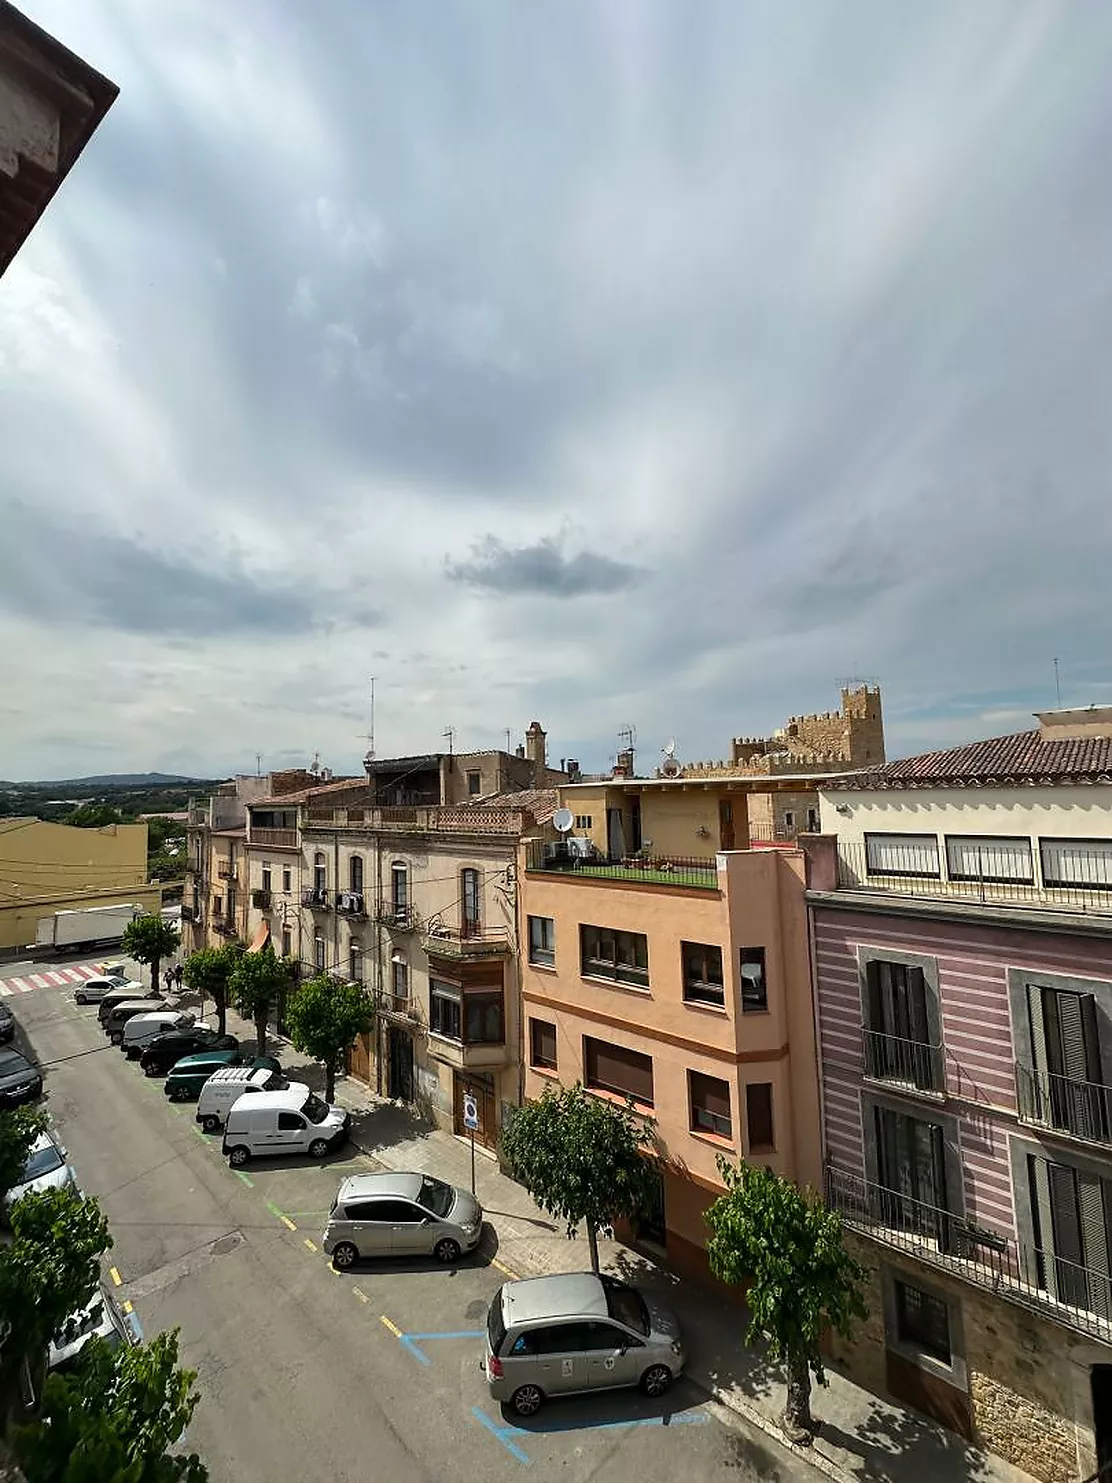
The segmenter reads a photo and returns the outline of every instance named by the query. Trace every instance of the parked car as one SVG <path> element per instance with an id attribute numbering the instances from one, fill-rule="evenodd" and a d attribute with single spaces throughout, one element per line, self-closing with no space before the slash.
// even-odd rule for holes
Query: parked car
<path id="1" fill-rule="evenodd" d="M 107 994 L 119 989 L 125 989 L 133 996 L 141 996 L 144 992 L 143 986 L 138 982 L 114 975 L 104 975 L 90 978 L 77 985 L 74 991 L 74 1000 L 77 1004 L 100 1003 Z"/>
<path id="2" fill-rule="evenodd" d="M 0 1002 L 0 1043 L 11 1041 L 14 1037 L 16 1026 L 15 1018 L 11 1010 L 5 1005 Z"/>
<path id="3" fill-rule="evenodd" d="M 638 1386 L 652 1398 L 664 1394 L 684 1368 L 685 1356 L 680 1325 L 672 1310 L 655 1297 L 605 1275 L 579 1272 L 509 1282 L 500 1287 L 489 1308 L 484 1366 L 491 1395 L 519 1416 L 532 1416 L 548 1398 L 587 1391 Z"/>
<path id="4" fill-rule="evenodd" d="M 196 1024 L 187 1028 L 159 1033 L 143 1047 L 140 1059 L 141 1068 L 148 1077 L 164 1075 L 184 1057 L 211 1050 L 240 1050 L 239 1044 L 235 1036 L 219 1034 L 211 1027 Z"/>
<path id="5" fill-rule="evenodd" d="M 239 1098 L 227 1115 L 222 1148 L 233 1167 L 241 1168 L 253 1157 L 305 1154 L 318 1160 L 349 1137 L 351 1114 L 341 1108 L 330 1106 L 317 1096 L 290 1088 L 285 1091 L 271 1091 Z"/>
<path id="6" fill-rule="evenodd" d="M 50 1370 L 67 1368 L 94 1336 L 104 1340 L 112 1350 L 135 1343 L 135 1337 L 114 1297 L 102 1281 L 90 1302 L 69 1318 L 49 1345 L 47 1363 Z"/>
<path id="7" fill-rule="evenodd" d="M 162 1033 L 190 1029 L 196 1021 L 194 1015 L 188 1011 L 162 1009 L 131 1016 L 124 1025 L 120 1046 L 127 1058 L 133 1060 L 138 1059 L 146 1045 Z"/>
<path id="8" fill-rule="evenodd" d="M 358 1258 L 428 1254 L 445 1263 L 456 1261 L 462 1253 L 472 1251 L 480 1240 L 483 1215 L 481 1204 L 469 1192 L 422 1173 L 388 1172 L 356 1175 L 343 1180 L 332 1206 L 322 1239 L 323 1248 L 338 1269 L 350 1267 Z"/>
<path id="9" fill-rule="evenodd" d="M 165 1003 L 158 991 L 137 990 L 128 986 L 115 988 L 103 994 L 98 1007 L 98 1019 L 102 1029 L 107 1029 L 108 1019 L 121 1004 L 135 1001 L 146 997 L 147 1002 L 153 1000 L 155 1009 L 165 1007 Z"/>
<path id="10" fill-rule="evenodd" d="M 4 1197 L 3 1208 L 7 1213 L 15 1202 L 30 1192 L 69 1188 L 78 1190 L 76 1173 L 67 1161 L 67 1151 L 52 1133 L 48 1131 L 37 1136 L 19 1178 Z"/>
<path id="11" fill-rule="evenodd" d="M 23 1054 L 11 1047 L 2 1047 L 0 1051 L 0 1106 L 13 1106 L 33 1100 L 41 1095 L 43 1090 L 43 1079 L 40 1069 Z"/>
<path id="12" fill-rule="evenodd" d="M 217 1070 L 206 1080 L 199 1093 L 196 1118 L 205 1132 L 214 1133 L 222 1128 L 232 1107 L 241 1097 L 269 1091 L 292 1091 L 300 1094 L 303 1100 L 310 1090 L 305 1083 L 290 1082 L 280 1073 L 265 1067 L 239 1065 Z"/>
<path id="13" fill-rule="evenodd" d="M 182 1102 L 196 1099 L 207 1081 L 216 1071 L 242 1063 L 242 1052 L 238 1049 L 206 1051 L 184 1057 L 175 1064 L 167 1075 L 163 1090 L 169 1100 Z"/>
<path id="14" fill-rule="evenodd" d="M 102 1023 L 106 1034 L 114 1045 L 122 1044 L 124 1027 L 129 1019 L 137 1015 L 161 1011 L 165 1009 L 165 1002 L 160 998 L 131 998 L 115 1003 Z"/>

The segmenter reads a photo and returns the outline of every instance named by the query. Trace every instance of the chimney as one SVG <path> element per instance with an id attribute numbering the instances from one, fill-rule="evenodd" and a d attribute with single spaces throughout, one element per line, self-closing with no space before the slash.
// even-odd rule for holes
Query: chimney
<path id="1" fill-rule="evenodd" d="M 546 767 L 546 734 L 541 727 L 539 721 L 533 720 L 525 734 L 526 755 L 532 764 L 532 779 L 534 788 L 543 786 Z"/>
<path id="2" fill-rule="evenodd" d="M 580 775 L 580 767 L 578 761 L 574 759 L 568 759 L 566 768 L 568 780 L 573 782 L 578 780 Z"/>

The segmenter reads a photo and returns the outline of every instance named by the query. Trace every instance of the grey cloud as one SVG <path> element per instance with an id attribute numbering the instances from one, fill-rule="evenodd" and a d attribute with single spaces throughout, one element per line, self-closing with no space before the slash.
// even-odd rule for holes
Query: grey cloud
<path id="1" fill-rule="evenodd" d="M 562 550 L 562 540 L 546 537 L 530 546 L 510 547 L 492 534 L 473 546 L 470 561 L 446 563 L 446 573 L 452 581 L 502 595 L 531 593 L 559 598 L 617 593 L 640 581 L 645 574 L 642 568 L 594 552 L 582 551 L 570 556 Z"/>

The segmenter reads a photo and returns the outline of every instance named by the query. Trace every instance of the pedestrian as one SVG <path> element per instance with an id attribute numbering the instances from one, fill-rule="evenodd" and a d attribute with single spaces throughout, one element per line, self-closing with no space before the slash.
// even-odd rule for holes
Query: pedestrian
<path id="1" fill-rule="evenodd" d="M 174 976 L 176 987 L 180 993 L 183 983 L 183 966 L 180 962 L 174 969 Z"/>
<path id="2" fill-rule="evenodd" d="M 166 992 L 170 993 L 174 980 L 174 973 L 172 967 L 167 967 L 163 976 Z"/>

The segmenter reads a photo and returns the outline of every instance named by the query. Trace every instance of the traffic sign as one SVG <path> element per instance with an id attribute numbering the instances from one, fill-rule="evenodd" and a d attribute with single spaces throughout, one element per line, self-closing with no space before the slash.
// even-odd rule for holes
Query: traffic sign
<path id="1" fill-rule="evenodd" d="M 477 1100 L 474 1094 L 465 1091 L 463 1095 L 463 1121 L 465 1129 L 474 1130 L 479 1129 L 479 1118 Z"/>

